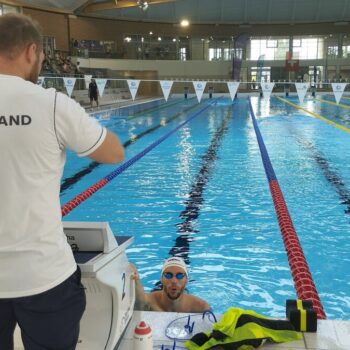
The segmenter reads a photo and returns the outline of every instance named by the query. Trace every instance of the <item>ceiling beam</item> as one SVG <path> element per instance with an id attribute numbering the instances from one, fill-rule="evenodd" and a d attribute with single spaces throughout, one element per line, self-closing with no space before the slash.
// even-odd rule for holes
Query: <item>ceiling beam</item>
<path id="1" fill-rule="evenodd" d="M 84 1 L 86 2 L 84 3 L 79 7 L 75 9 L 75 12 L 84 12 L 85 8 L 93 3 L 93 0 L 86 0 L 88 1 Z"/>
<path id="2" fill-rule="evenodd" d="M 88 13 L 107 10 L 120 9 L 133 7 L 137 7 L 137 1 L 135 0 L 107 0 L 109 1 L 105 1 L 97 3 L 91 3 L 86 6 L 83 10 L 83 12 Z M 148 5 L 167 3 L 174 2 L 177 0 L 148 0 Z"/>

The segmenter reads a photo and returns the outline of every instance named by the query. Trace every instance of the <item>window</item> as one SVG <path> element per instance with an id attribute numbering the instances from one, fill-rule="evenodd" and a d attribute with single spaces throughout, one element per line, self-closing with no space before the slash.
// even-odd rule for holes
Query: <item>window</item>
<path id="1" fill-rule="evenodd" d="M 48 54 L 49 53 L 53 54 L 56 48 L 55 37 L 43 36 L 43 46 L 44 52 Z"/>
<path id="2" fill-rule="evenodd" d="M 301 47 L 301 40 L 299 39 L 293 39 L 293 47 Z"/>
<path id="3" fill-rule="evenodd" d="M 19 7 L 13 6 L 2 4 L 0 4 L 0 15 L 2 15 L 8 13 L 16 13 L 20 12 L 19 9 Z"/>
<path id="4" fill-rule="evenodd" d="M 185 61 L 187 60 L 187 56 L 186 58 L 187 52 L 186 47 L 181 47 L 180 50 L 180 60 Z"/>
<path id="5" fill-rule="evenodd" d="M 350 45 L 345 45 L 347 46 L 343 46 L 343 58 L 350 58 Z"/>
<path id="6" fill-rule="evenodd" d="M 281 37 L 275 37 L 274 39 L 268 38 L 270 39 L 260 38 L 252 38 L 250 42 L 250 60 L 258 60 L 261 55 L 265 55 L 265 60 L 284 60 L 286 53 L 289 49 L 289 38 Z"/>
<path id="7" fill-rule="evenodd" d="M 232 59 L 232 51 L 231 49 L 225 48 L 224 50 L 224 54 L 223 59 L 227 61 Z M 241 52 L 240 58 L 242 57 L 242 53 Z"/>
<path id="8" fill-rule="evenodd" d="M 276 40 L 267 40 L 267 48 L 277 48 L 278 46 L 278 41 Z"/>
<path id="9" fill-rule="evenodd" d="M 336 58 L 338 55 L 338 46 L 328 46 L 327 49 L 327 57 L 329 57 Z"/>
<path id="10" fill-rule="evenodd" d="M 323 38 L 319 37 L 309 37 L 305 38 L 301 37 L 302 38 L 297 38 L 293 40 L 293 57 L 297 57 L 300 59 L 318 59 L 322 58 L 323 54 L 322 55 L 323 49 Z"/>
<path id="11" fill-rule="evenodd" d="M 220 48 L 209 48 L 209 60 L 211 61 L 220 60 L 222 56 L 222 49 Z"/>

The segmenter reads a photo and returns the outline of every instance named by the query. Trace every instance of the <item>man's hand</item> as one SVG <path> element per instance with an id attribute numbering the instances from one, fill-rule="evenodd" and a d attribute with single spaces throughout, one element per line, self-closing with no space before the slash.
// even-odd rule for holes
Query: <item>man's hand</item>
<path id="1" fill-rule="evenodd" d="M 136 267 L 133 263 L 130 263 L 130 266 L 132 270 L 131 279 L 135 281 L 135 282 L 140 280 L 140 277 L 138 271 Z"/>

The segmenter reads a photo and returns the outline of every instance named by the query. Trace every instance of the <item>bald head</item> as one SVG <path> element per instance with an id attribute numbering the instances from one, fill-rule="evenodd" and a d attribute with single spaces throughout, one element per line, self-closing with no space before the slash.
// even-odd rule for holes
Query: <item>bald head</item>
<path id="1" fill-rule="evenodd" d="M 42 43 L 41 30 L 38 24 L 29 17 L 21 14 L 6 14 L 0 17 L 0 55 L 8 59 L 12 60 L 16 58 L 31 44 L 35 44 L 38 52 L 42 51 Z"/>

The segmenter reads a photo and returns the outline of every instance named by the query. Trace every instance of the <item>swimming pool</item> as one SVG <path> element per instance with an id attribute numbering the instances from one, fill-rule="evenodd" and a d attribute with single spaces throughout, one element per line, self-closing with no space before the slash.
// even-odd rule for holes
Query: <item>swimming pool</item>
<path id="1" fill-rule="evenodd" d="M 116 235 L 134 235 L 136 241 L 127 252 L 129 259 L 138 266 L 146 290 L 152 290 L 158 281 L 163 260 L 173 254 L 180 254 L 186 258 L 190 268 L 189 291 L 207 300 L 216 312 L 222 313 L 231 306 L 253 309 L 268 316 L 285 316 L 285 299 L 297 298 L 263 166 L 246 98 L 239 98 L 233 105 L 230 100 L 223 98 L 216 100 L 203 100 L 199 105 L 195 99 L 169 100 L 167 104 L 155 102 L 101 114 L 101 122 L 119 134 L 126 147 L 126 160 L 131 158 L 190 117 L 194 118 L 178 130 L 64 218 L 65 220 L 108 221 Z M 350 194 L 350 165 L 348 161 L 350 146 L 350 134 L 310 115 L 274 97 L 269 101 L 252 96 L 252 103 L 262 135 L 328 319 L 350 319 L 350 240 L 349 236 Z M 69 152 L 62 184 L 64 188 L 60 197 L 63 204 L 111 172 L 116 166 L 105 165 L 91 166 L 90 159 L 81 159 Z M 346 127 L 350 124 L 347 108 L 334 106 L 318 100 L 305 100 L 303 107 Z M 298 104 L 297 99 L 289 98 L 292 103 Z"/>

